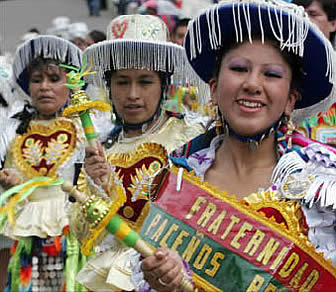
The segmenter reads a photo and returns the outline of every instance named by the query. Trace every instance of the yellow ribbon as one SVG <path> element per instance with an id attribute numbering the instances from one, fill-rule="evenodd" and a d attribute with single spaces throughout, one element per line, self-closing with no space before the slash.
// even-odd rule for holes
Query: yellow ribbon
<path id="1" fill-rule="evenodd" d="M 2 217 L 7 217 L 10 224 L 14 226 L 15 220 L 15 216 L 16 206 L 21 202 L 25 200 L 36 188 L 41 187 L 53 186 L 63 184 L 63 179 L 58 179 L 46 177 L 36 177 L 20 185 L 15 186 L 9 189 L 0 196 L 0 205 L 2 205 L 8 197 L 12 196 L 8 202 L 5 206 L 0 207 L 0 214 L 2 218 L 1 219 L 5 219 Z"/>

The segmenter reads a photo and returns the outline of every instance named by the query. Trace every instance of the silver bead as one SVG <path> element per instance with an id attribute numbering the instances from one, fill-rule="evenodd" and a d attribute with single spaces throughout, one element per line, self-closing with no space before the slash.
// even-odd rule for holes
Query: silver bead
<path id="1" fill-rule="evenodd" d="M 32 263 L 33 265 L 37 265 L 39 261 L 37 257 L 35 256 L 33 256 L 32 259 Z"/>
<path id="2" fill-rule="evenodd" d="M 56 277 L 56 272 L 55 271 L 51 271 L 50 273 L 49 271 L 49 278 L 53 279 L 54 278 Z"/>

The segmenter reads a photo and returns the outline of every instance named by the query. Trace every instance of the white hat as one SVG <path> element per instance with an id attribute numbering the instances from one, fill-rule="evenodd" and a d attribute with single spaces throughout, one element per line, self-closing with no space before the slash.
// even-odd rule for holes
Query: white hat
<path id="1" fill-rule="evenodd" d="M 75 38 L 78 38 L 85 39 L 89 32 L 89 30 L 87 24 L 83 22 L 78 22 L 76 23 L 71 23 L 68 28 L 69 35 L 69 39 L 71 40 Z"/>
<path id="2" fill-rule="evenodd" d="M 41 35 L 27 41 L 18 47 L 13 61 L 13 73 L 17 83 L 25 93 L 29 95 L 28 92 L 28 88 L 29 80 L 28 75 L 27 68 L 34 59 L 38 57 L 55 59 L 60 61 L 60 62 L 80 68 L 81 66 L 82 51 L 76 46 L 72 43 L 64 39 L 55 36 L 45 35 Z"/>
<path id="3" fill-rule="evenodd" d="M 29 40 L 39 35 L 38 33 L 34 32 L 29 32 L 25 33 L 21 38 L 21 41 L 24 42 Z"/>
<path id="4" fill-rule="evenodd" d="M 97 74 L 89 75 L 87 79 L 95 84 L 95 85 L 105 87 L 104 76 L 105 72 L 110 70 L 131 69 L 145 69 L 173 74 L 171 79 L 173 84 L 183 86 L 189 84 L 198 85 L 201 96 L 206 96 L 208 91 L 208 87 L 195 73 L 187 61 L 184 48 L 169 41 L 169 33 L 166 24 L 158 17 L 150 15 L 124 15 L 117 17 L 111 21 L 107 28 L 107 40 L 93 45 L 85 49 L 84 56 L 86 56 L 88 64 L 93 63 L 93 70 L 97 71 Z"/>
<path id="5" fill-rule="evenodd" d="M 61 37 L 65 39 L 69 39 L 69 32 L 70 18 L 69 18 L 65 16 L 59 16 L 55 18 L 54 18 L 52 22 L 52 27 L 51 27 L 46 30 L 46 34 L 51 35 L 53 35 Z"/>

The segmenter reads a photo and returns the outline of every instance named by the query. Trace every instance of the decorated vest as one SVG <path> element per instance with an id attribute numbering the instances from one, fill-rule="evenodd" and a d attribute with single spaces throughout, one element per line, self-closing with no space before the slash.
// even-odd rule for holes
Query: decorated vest
<path id="1" fill-rule="evenodd" d="M 125 204 L 119 209 L 118 214 L 127 222 L 129 226 L 135 230 L 140 230 L 145 218 L 148 214 L 149 210 L 149 202 L 150 198 L 149 193 L 155 191 L 151 188 L 154 182 L 153 179 L 159 171 L 167 166 L 168 160 L 167 154 L 164 148 L 160 145 L 152 143 L 146 143 L 138 146 L 135 150 L 130 153 L 113 153 L 108 155 L 107 160 L 116 168 L 114 170 L 118 177 L 122 182 L 127 197 Z M 78 182 L 79 190 L 84 191 L 87 184 L 87 178 L 83 175 L 81 175 Z M 155 181 L 159 180 L 158 176 Z"/>
<path id="2" fill-rule="evenodd" d="M 64 119 L 57 119 L 49 123 L 38 123 L 32 122 L 25 134 L 21 135 L 17 135 L 14 141 L 12 149 L 12 154 L 13 160 L 18 169 L 28 178 L 40 176 L 56 177 L 58 169 L 61 165 L 70 159 L 76 149 L 77 137 L 78 134 L 75 125 L 70 120 Z"/>

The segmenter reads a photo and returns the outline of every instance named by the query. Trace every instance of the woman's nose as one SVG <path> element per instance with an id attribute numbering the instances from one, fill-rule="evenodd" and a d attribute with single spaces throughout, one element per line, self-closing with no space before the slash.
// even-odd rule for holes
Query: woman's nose
<path id="1" fill-rule="evenodd" d="M 137 99 L 139 96 L 138 97 L 139 93 L 139 92 L 137 84 L 135 82 L 131 84 L 129 94 L 129 98 L 132 99 Z"/>
<path id="2" fill-rule="evenodd" d="M 41 84 L 41 89 L 45 90 L 49 90 L 50 88 L 50 83 L 48 79 L 43 79 L 40 84 Z"/>
<path id="3" fill-rule="evenodd" d="M 257 72 L 250 72 L 244 81 L 243 87 L 244 91 L 249 93 L 252 94 L 260 94 L 262 90 L 262 79 L 259 73 Z"/>

